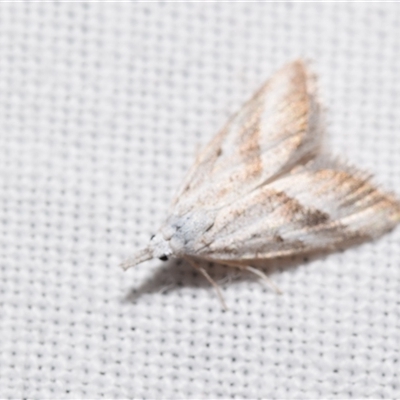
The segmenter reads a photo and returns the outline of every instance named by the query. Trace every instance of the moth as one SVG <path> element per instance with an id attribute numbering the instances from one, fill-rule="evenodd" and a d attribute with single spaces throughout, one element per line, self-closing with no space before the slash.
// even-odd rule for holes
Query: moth
<path id="1" fill-rule="evenodd" d="M 266 274 L 252 266 L 255 262 L 335 248 L 347 243 L 377 237 L 393 228 L 400 220 L 400 203 L 395 197 L 374 186 L 366 174 L 328 154 L 323 148 L 324 124 L 320 102 L 317 95 L 316 80 L 305 61 L 297 60 L 286 65 L 272 76 L 237 113 L 233 115 L 224 127 L 199 154 L 171 205 L 168 218 L 146 246 L 121 266 L 126 269 L 153 258 L 183 258 L 192 264 L 214 287 L 224 307 L 226 307 L 219 288 L 199 262 L 203 260 L 246 269 L 268 281 Z"/>

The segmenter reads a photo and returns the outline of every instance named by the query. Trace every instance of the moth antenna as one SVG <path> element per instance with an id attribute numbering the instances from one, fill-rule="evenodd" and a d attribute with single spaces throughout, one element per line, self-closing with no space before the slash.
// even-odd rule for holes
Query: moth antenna
<path id="1" fill-rule="evenodd" d="M 153 250 L 152 248 L 148 246 L 148 247 L 142 249 L 136 252 L 131 258 L 126 260 L 120 264 L 121 267 L 125 270 L 126 270 L 139 264 L 145 261 L 150 260 L 154 258 Z"/>

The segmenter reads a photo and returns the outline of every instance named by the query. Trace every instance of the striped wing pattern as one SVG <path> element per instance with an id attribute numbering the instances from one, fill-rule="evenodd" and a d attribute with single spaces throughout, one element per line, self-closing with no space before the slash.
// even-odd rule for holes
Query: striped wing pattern
<path id="1" fill-rule="evenodd" d="M 171 221 L 190 221 L 181 229 L 186 231 L 184 254 L 214 260 L 234 260 L 245 263 L 249 260 L 257 260 L 308 252 L 325 248 L 333 248 L 348 241 L 378 236 L 394 227 L 400 221 L 400 204 L 394 197 L 376 188 L 364 174 L 321 153 L 322 127 L 320 106 L 316 97 L 315 81 L 303 61 L 295 61 L 276 73 L 230 120 L 198 157 L 173 204 Z M 207 219 L 211 221 L 204 230 L 192 222 Z"/>

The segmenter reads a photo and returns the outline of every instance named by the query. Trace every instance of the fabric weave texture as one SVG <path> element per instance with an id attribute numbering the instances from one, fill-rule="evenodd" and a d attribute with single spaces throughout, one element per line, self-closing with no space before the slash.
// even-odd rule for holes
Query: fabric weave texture
<path id="1" fill-rule="evenodd" d="M 374 175 L 376 183 L 400 196 L 400 6 L 396 3 L 101 3 L 0 3 L 0 218 L 1 222 L 0 281 L 0 398 L 61 399 L 139 398 L 150 399 L 272 398 L 291 399 L 400 398 L 400 228 L 373 242 L 311 259 L 298 258 L 285 265 L 273 261 L 267 270 L 284 295 L 278 296 L 251 275 L 217 265 L 207 265 L 208 271 L 221 287 L 230 310 L 224 313 L 210 285 L 184 261 L 151 261 L 125 273 L 117 265 L 149 239 L 166 217 L 168 205 L 200 148 L 277 68 L 298 57 L 309 59 L 318 76 L 321 99 L 326 108 L 328 150 Z"/>

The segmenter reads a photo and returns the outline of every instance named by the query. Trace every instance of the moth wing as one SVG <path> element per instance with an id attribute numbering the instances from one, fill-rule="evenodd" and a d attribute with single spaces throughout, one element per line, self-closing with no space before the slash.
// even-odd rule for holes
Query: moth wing
<path id="1" fill-rule="evenodd" d="M 310 252 L 335 247 L 349 242 L 376 237 L 393 228 L 400 220 L 400 203 L 391 195 L 383 192 L 374 186 L 365 175 L 341 162 L 318 158 L 305 165 L 296 167 L 290 173 L 275 181 L 259 188 L 231 205 L 219 210 L 213 226 L 201 239 L 191 255 L 217 261 L 229 261 L 236 260 L 243 264 L 247 260 L 259 260 Z"/>
<path id="2" fill-rule="evenodd" d="M 315 156 L 319 150 L 321 142 L 321 126 L 320 107 L 316 98 L 315 81 L 303 61 L 295 61 L 284 67 L 262 86 L 258 92 L 229 120 L 227 124 L 198 156 L 183 185 L 172 205 L 174 214 L 181 215 L 194 208 L 213 209 L 224 206 L 253 190 L 257 187 L 273 180 L 296 165 Z"/>

